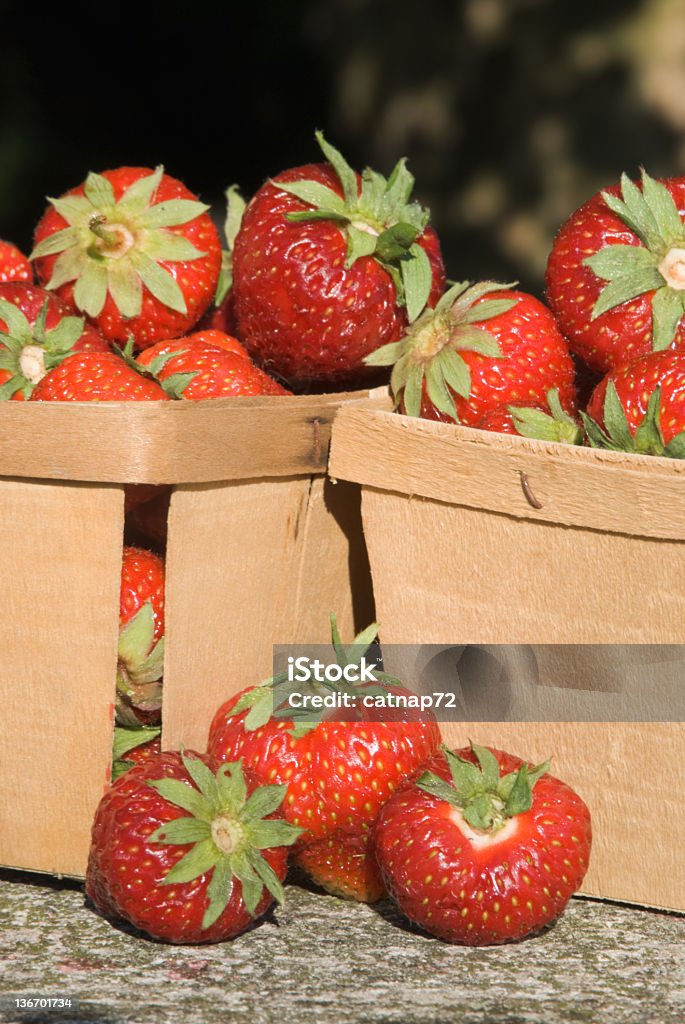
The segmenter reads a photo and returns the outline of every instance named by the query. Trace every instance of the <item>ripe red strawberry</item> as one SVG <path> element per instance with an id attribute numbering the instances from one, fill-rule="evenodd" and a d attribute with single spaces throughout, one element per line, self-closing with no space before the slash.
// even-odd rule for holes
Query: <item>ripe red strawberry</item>
<path id="1" fill-rule="evenodd" d="M 279 689 L 268 685 L 249 688 L 219 707 L 209 728 L 208 753 L 219 760 L 243 759 L 246 766 L 264 781 L 288 783 L 284 809 L 286 819 L 307 830 L 295 849 L 296 860 L 330 891 L 364 899 L 378 899 L 381 888 L 372 858 L 364 854 L 371 827 L 383 803 L 421 768 L 440 743 L 440 730 L 434 721 L 383 721 L 373 709 L 355 721 L 332 720 L 299 722 L 272 714 L 280 704 Z M 342 648 L 335 629 L 333 642 L 348 660 L 352 650 L 356 661 L 377 635 L 375 625 L 360 633 L 351 648 Z M 331 838 L 335 845 L 329 848 L 322 842 L 309 851 L 309 843 Z"/>
<path id="2" fill-rule="evenodd" d="M 547 763 L 533 767 L 505 752 L 475 746 L 471 749 L 441 752 L 430 762 L 424 775 L 389 801 L 382 810 L 375 831 L 376 853 L 386 887 L 409 919 L 445 941 L 476 945 L 498 944 L 531 935 L 557 918 L 581 883 L 587 870 L 591 844 L 590 812 L 580 797 L 567 785 L 547 773 Z"/>
<path id="3" fill-rule="evenodd" d="M 145 350 L 140 356 L 138 362 L 148 368 L 173 397 L 194 400 L 228 397 L 270 395 L 285 395 L 290 393 L 280 384 L 258 367 L 243 354 L 228 345 L 236 340 L 225 337 L 221 347 L 204 343 L 195 336 L 190 336 L 190 340 L 186 338 L 178 339 L 174 342 L 164 341 Z M 217 332 L 201 332 L 208 335 Z"/>
<path id="4" fill-rule="evenodd" d="M 550 390 L 557 388 L 562 408 L 571 413 L 575 410 L 574 367 L 565 341 L 559 332 L 551 312 L 532 296 L 492 282 L 473 285 L 465 281 L 450 288 L 440 300 L 434 310 L 426 310 L 410 328 L 404 338 L 373 353 L 365 360 L 372 365 L 393 365 L 391 385 L 396 404 L 408 415 L 454 422 L 475 426 L 485 414 L 500 405 L 533 406 L 544 403 Z"/>
<path id="5" fill-rule="evenodd" d="M 685 345 L 685 223 L 685 178 L 655 180 L 643 171 L 640 187 L 623 174 L 621 182 L 593 196 L 562 227 L 554 243 L 547 267 L 547 298 L 571 347 L 588 365 L 601 372 L 650 352 Z"/>
<path id="6" fill-rule="evenodd" d="M 427 226 L 428 212 L 408 200 L 414 180 L 401 160 L 388 180 L 368 168 L 359 178 L 337 151 L 316 134 L 328 163 L 303 165 L 281 173 L 261 187 L 247 207 L 233 249 L 233 293 L 238 335 L 258 364 L 300 387 L 350 383 L 376 374 L 362 362 L 366 355 L 381 345 L 399 338 L 426 305 L 435 302 L 444 288 L 444 273 L 437 235 Z"/>
<path id="7" fill-rule="evenodd" d="M 583 417 L 590 444 L 596 447 L 677 458 L 685 458 L 685 350 L 668 350 L 650 353 L 610 371 L 593 392 L 586 413 Z"/>
<path id="8" fill-rule="evenodd" d="M 123 343 L 132 337 L 139 348 L 165 337 L 175 337 L 187 332 L 208 308 L 216 289 L 221 263 L 220 239 L 205 206 L 180 182 L 157 169 L 123 167 L 100 174 L 90 173 L 84 184 L 53 200 L 36 229 L 33 258 L 39 279 L 93 321 L 107 339 Z"/>
<path id="9" fill-rule="evenodd" d="M 29 401 L 166 401 L 171 400 L 158 382 L 142 375 L 116 353 L 82 352 L 71 355 L 44 376 L 32 391 Z"/>
<path id="10" fill-rule="evenodd" d="M 523 407 L 511 405 L 500 405 L 489 411 L 474 425 L 479 429 L 563 443 L 580 444 L 583 439 L 583 430 L 575 419 L 563 411 L 558 396 L 558 389 L 554 388 L 549 391 L 546 405 Z"/>
<path id="11" fill-rule="evenodd" d="M 112 759 L 112 782 L 135 764 L 144 764 L 161 753 L 161 727 L 139 727 L 135 728 L 116 726 L 114 732 Z"/>
<path id="12" fill-rule="evenodd" d="M 15 282 L 0 284 L 0 399 L 24 400 L 29 397 L 35 386 L 51 368 L 56 366 L 69 354 L 80 351 L 110 352 L 110 346 L 92 326 L 88 325 L 52 293 L 31 284 Z"/>
<path id="13" fill-rule="evenodd" d="M 158 722 L 161 713 L 164 646 L 165 567 L 162 557 L 140 548 L 126 546 L 123 551 L 121 576 L 117 684 L 117 720 L 122 724 L 136 727 L 142 721 L 149 723 Z"/>
<path id="14" fill-rule="evenodd" d="M 163 753 L 128 770 L 107 792 L 96 810 L 86 878 L 86 893 L 100 912 L 109 917 L 122 918 L 150 936 L 170 943 L 202 943 L 222 941 L 242 933 L 276 901 L 283 900 L 282 882 L 286 874 L 288 846 L 299 836 L 299 830 L 273 817 L 283 800 L 285 786 L 257 787 L 252 776 L 238 764 L 225 764 L 218 770 L 206 755 Z"/>
<path id="15" fill-rule="evenodd" d="M 33 282 L 33 270 L 27 257 L 12 243 L 0 239 L 0 283 L 11 282 Z"/>

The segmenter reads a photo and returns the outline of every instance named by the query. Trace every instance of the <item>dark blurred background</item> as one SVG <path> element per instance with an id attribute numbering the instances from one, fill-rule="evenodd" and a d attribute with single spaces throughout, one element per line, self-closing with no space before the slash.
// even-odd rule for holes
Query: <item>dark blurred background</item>
<path id="1" fill-rule="evenodd" d="M 685 2 L 681 0 L 481 0 L 405 2 L 398 0 L 270 0 L 237 5 L 197 1 L 130 10 L 113 5 L 55 8 L 52 14 L 25 3 L 0 3 L 0 234 L 27 248 L 47 194 L 56 195 L 80 182 L 87 172 L 127 163 L 153 166 L 159 162 L 219 210 L 226 185 L 238 181 L 247 195 L 271 173 L 318 158 L 313 132 L 320 127 L 358 169 L 368 163 L 387 173 L 399 156 L 406 155 L 417 180 L 417 196 L 431 207 L 451 277 L 516 279 L 539 294 L 547 251 L 555 231 L 568 214 L 595 190 L 644 164 L 654 175 L 685 173 Z"/>

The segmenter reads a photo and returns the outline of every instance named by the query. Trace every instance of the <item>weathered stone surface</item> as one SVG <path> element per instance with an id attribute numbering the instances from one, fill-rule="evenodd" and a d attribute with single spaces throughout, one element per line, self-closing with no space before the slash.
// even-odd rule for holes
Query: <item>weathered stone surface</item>
<path id="1" fill-rule="evenodd" d="M 681 1024 L 685 1019 L 685 917 L 575 899 L 563 917 L 544 934 L 517 945 L 479 949 L 451 947 L 406 927 L 391 905 L 359 906 L 293 886 L 287 888 L 287 905 L 250 932 L 231 942 L 213 946 L 173 947 L 147 940 L 122 927 L 114 927 L 86 906 L 79 886 L 0 872 L 0 1021 L 31 1024 L 76 1022 L 182 1024 L 289 1024 L 315 1022 L 342 1024 L 566 1024 Z M 8 996 L 64 996 L 80 1001 L 69 1012 L 50 1009 L 17 1012 Z"/>

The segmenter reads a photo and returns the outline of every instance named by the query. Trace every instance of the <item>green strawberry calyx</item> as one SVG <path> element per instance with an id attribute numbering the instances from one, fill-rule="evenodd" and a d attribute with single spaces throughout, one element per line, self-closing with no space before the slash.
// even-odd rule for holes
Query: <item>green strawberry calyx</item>
<path id="1" fill-rule="evenodd" d="M 233 251 L 236 237 L 240 229 L 244 212 L 246 208 L 246 203 L 240 193 L 238 185 L 233 184 L 226 191 L 227 211 L 224 226 L 227 248 L 222 251 L 222 261 L 214 302 L 217 307 L 221 305 L 231 291 L 233 280 Z"/>
<path id="2" fill-rule="evenodd" d="M 317 220 L 331 220 L 337 222 L 346 235 L 347 249 L 345 266 L 349 268 L 361 257 L 374 257 L 390 275 L 395 286 L 398 306 L 405 306 L 409 322 L 413 322 L 425 307 L 432 287 L 432 272 L 428 256 L 418 241 L 429 221 L 429 211 L 410 199 L 415 177 L 407 170 L 404 158 L 399 160 L 388 178 L 368 167 L 363 171 L 359 188 L 357 175 L 339 151 L 327 142 L 321 132 L 316 132 L 316 139 L 324 155 L 338 176 L 344 196 L 320 182 L 307 180 L 288 182 L 274 180 L 271 184 L 310 205 L 311 209 L 287 214 L 286 219 L 291 222 L 307 222 Z"/>
<path id="3" fill-rule="evenodd" d="M 151 602 L 147 601 L 119 631 L 116 685 L 116 708 L 118 721 L 122 724 L 136 725 L 137 720 L 134 709 L 147 712 L 159 711 L 162 704 L 162 679 L 164 664 L 164 636 L 154 643 L 155 618 Z"/>
<path id="4" fill-rule="evenodd" d="M 0 298 L 0 318 L 6 324 L 6 331 L 0 331 L 0 369 L 8 371 L 11 375 L 7 381 L 0 386 L 0 400 L 10 399 L 16 392 L 21 392 L 27 400 L 37 383 L 51 370 L 73 352 L 73 347 L 82 335 L 85 322 L 83 318 L 72 316 L 64 316 L 54 328 L 46 329 L 48 305 L 46 301 L 32 327 L 26 316 L 15 304 Z"/>
<path id="5" fill-rule="evenodd" d="M 401 340 L 379 347 L 363 360 L 369 366 L 393 366 L 390 383 L 396 409 L 402 406 L 407 416 L 420 416 L 424 389 L 430 402 L 441 412 L 459 422 L 453 394 L 468 398 L 471 390 L 471 376 L 468 366 L 460 354 L 462 350 L 472 351 L 491 358 L 503 358 L 499 345 L 485 325 L 491 319 L 512 309 L 516 304 L 517 298 L 486 298 L 493 292 L 513 288 L 514 284 L 502 284 L 490 281 L 475 284 L 467 281 L 456 283 L 446 291 L 434 308 L 425 310 Z"/>
<path id="6" fill-rule="evenodd" d="M 112 754 L 112 781 L 116 780 L 119 776 L 133 766 L 134 762 L 125 758 L 129 752 L 155 739 L 161 735 L 161 727 L 157 726 L 149 727 L 126 727 L 117 725 L 114 730 L 114 736 Z"/>
<path id="7" fill-rule="evenodd" d="M 416 780 L 416 785 L 430 795 L 448 803 L 460 811 L 464 819 L 472 828 L 485 833 L 495 833 L 504 826 L 507 820 L 531 809 L 533 798 L 533 789 L 536 783 L 549 769 L 549 761 L 533 766 L 523 764 L 517 771 L 501 776 L 497 757 L 487 748 L 471 743 L 471 748 L 477 759 L 477 765 L 443 746 L 442 750 L 450 769 L 451 783 L 430 771 L 425 772 Z"/>
<path id="8" fill-rule="evenodd" d="M 581 413 L 590 447 L 619 451 L 625 451 L 648 455 L 680 459 L 685 458 L 685 431 L 678 433 L 666 445 L 661 428 L 661 388 L 657 385 L 649 397 L 645 414 L 635 430 L 631 432 L 624 408 L 619 398 L 614 382 L 610 380 L 606 388 L 602 413 L 603 427 L 585 413 Z"/>
<path id="9" fill-rule="evenodd" d="M 182 314 L 187 313 L 186 300 L 176 278 L 164 264 L 190 262 L 205 255 L 180 233 L 170 230 L 189 223 L 207 211 L 208 207 L 199 201 L 188 199 L 172 199 L 155 202 L 155 197 L 165 171 L 160 165 L 154 172 L 132 183 L 117 201 L 109 179 L 95 173 L 88 174 L 82 195 L 69 194 L 48 200 L 69 226 L 44 238 L 31 253 L 30 260 L 58 255 L 47 289 L 54 290 L 74 280 L 74 301 L 79 310 L 94 319 L 99 316 L 109 295 L 122 317 L 129 319 L 139 316 L 142 308 L 143 286 L 163 305 Z"/>
<path id="10" fill-rule="evenodd" d="M 288 703 L 289 694 L 302 691 L 302 683 L 289 680 L 287 671 L 283 671 L 264 681 L 242 695 L 231 710 L 231 716 L 248 711 L 242 727 L 249 733 L 263 727 L 271 717 L 286 721 L 295 739 L 301 738 L 318 726 L 322 720 L 315 711 L 290 707 Z M 374 622 L 358 633 L 349 645 L 342 644 L 335 615 L 330 613 L 332 642 L 336 663 L 344 668 L 350 665 L 358 665 L 363 657 L 377 640 L 378 624 Z M 319 683 L 308 683 L 312 693 L 349 693 L 352 698 L 359 695 L 359 685 L 342 680 L 323 680 Z M 386 685 L 399 685 L 399 680 L 378 669 L 374 669 L 374 675 L 381 685 L 377 687 L 364 684 L 364 695 L 379 696 L 387 693 Z"/>
<path id="11" fill-rule="evenodd" d="M 657 351 L 667 349 L 672 343 L 685 309 L 685 226 L 671 194 L 663 183 L 652 178 L 643 169 L 641 173 L 641 189 L 624 173 L 621 178 L 621 198 L 606 192 L 601 193 L 604 202 L 639 239 L 640 245 L 608 244 L 583 261 L 598 277 L 607 282 L 600 293 L 592 312 L 593 320 L 610 310 L 641 295 L 651 292 L 652 326 L 652 350 Z"/>
<path id="12" fill-rule="evenodd" d="M 558 388 L 553 388 L 548 391 L 546 398 L 551 413 L 532 407 L 507 406 L 512 418 L 516 431 L 523 436 L 536 439 L 576 445 L 581 444 L 583 439 L 583 430 L 572 416 L 565 412 L 560 403 Z"/>
<path id="13" fill-rule="evenodd" d="M 215 773 L 199 758 L 186 756 L 182 751 L 181 756 L 190 782 L 167 778 L 147 782 L 167 801 L 188 813 L 162 825 L 149 836 L 152 843 L 179 845 L 192 844 L 192 848 L 180 858 L 163 879 L 163 885 L 183 884 L 211 872 L 207 890 L 207 905 L 201 927 L 206 930 L 220 917 L 232 896 L 235 879 L 241 883 L 243 904 L 252 917 L 266 889 L 280 904 L 284 899 L 283 885 L 261 852 L 266 849 L 292 845 L 304 831 L 280 818 L 268 818 L 280 808 L 287 790 L 287 785 L 263 785 L 248 795 L 241 761 L 223 764 Z"/>

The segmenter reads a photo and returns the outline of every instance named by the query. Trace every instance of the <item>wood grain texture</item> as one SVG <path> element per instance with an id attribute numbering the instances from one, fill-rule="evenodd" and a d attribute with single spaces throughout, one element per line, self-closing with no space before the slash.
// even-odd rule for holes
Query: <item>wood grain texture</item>
<path id="1" fill-rule="evenodd" d="M 167 559 L 166 647 L 163 716 L 165 749 L 183 744 L 204 750 L 212 714 L 229 696 L 272 675 L 273 644 L 330 643 L 329 612 L 336 611 L 343 636 L 351 638 L 360 626 L 354 616 L 366 612 L 371 601 L 368 568 L 365 572 L 357 489 L 343 487 L 331 497 L 329 484 L 317 477 L 250 481 L 176 488 L 171 500 Z"/>
<path id="2" fill-rule="evenodd" d="M 593 825 L 593 845 L 590 867 L 581 891 L 589 895 L 685 912 L 684 851 L 681 832 L 672 823 L 679 820 L 683 775 L 683 725 L 674 723 L 506 723 L 451 723 L 441 726 L 447 743 L 452 747 L 468 746 L 469 740 L 501 748 L 538 764 L 551 756 L 551 772 L 578 791 L 590 808 Z"/>
<path id="3" fill-rule="evenodd" d="M 341 403 L 369 391 L 312 396 L 220 399 L 202 402 L 134 403 L 0 403 L 0 475 L 82 481 L 165 484 L 216 481 L 238 478 L 304 475 L 326 472 L 332 418 Z"/>
<path id="4" fill-rule="evenodd" d="M 118 616 L 123 526 L 123 493 L 120 488 L 4 480 L 0 481 L 0 519 L 6 526 L 0 582 L 0 645 L 3 651 L 0 666 L 3 715 L 0 739 L 0 864 L 61 874 L 84 875 L 94 811 L 108 781 L 111 762 L 112 719 L 117 657 Z"/>
<path id="5" fill-rule="evenodd" d="M 685 461 L 601 451 L 528 439 L 406 417 L 387 411 L 381 401 L 354 402 L 340 409 L 335 422 L 328 472 L 334 477 L 382 489 L 500 513 L 515 518 L 656 538 L 685 540 Z M 532 507 L 526 491 L 541 507 Z"/>

